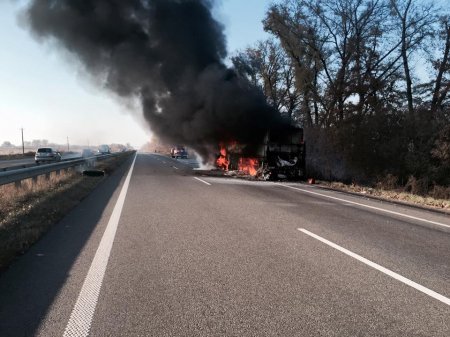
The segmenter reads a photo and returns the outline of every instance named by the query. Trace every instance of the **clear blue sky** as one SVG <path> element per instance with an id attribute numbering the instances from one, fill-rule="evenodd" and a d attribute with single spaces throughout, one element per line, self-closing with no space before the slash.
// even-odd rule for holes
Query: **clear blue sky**
<path id="1" fill-rule="evenodd" d="M 46 139 L 64 145 L 67 136 L 72 144 L 87 144 L 96 145 L 104 143 L 130 143 L 138 148 L 150 139 L 151 132 L 139 118 L 139 111 L 127 109 L 107 93 L 100 90 L 83 78 L 76 67 L 72 65 L 57 51 L 44 44 L 37 43 L 24 28 L 19 25 L 17 15 L 19 9 L 27 1 L 0 0 L 0 142 L 9 141 L 16 145 L 21 144 L 20 128 L 24 128 L 25 140 Z M 266 36 L 263 31 L 261 21 L 271 0 L 223 0 L 217 7 L 215 14 L 225 26 L 228 40 L 229 53 L 247 46 Z"/>

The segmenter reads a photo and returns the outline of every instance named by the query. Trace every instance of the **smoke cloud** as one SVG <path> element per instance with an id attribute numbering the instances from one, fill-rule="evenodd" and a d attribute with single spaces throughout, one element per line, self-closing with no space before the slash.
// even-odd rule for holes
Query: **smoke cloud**
<path id="1" fill-rule="evenodd" d="M 124 98 L 138 98 L 142 105 L 144 116 L 153 132 L 166 142 L 191 146 L 206 159 L 220 142 L 235 141 L 250 145 L 261 142 L 267 129 L 278 121 L 278 114 L 267 105 L 262 93 L 225 66 L 223 61 L 226 56 L 226 42 L 222 26 L 211 15 L 213 0 L 32 0 L 25 14 L 32 32 L 40 40 L 50 40 L 79 59 L 83 68 L 105 88 Z"/>

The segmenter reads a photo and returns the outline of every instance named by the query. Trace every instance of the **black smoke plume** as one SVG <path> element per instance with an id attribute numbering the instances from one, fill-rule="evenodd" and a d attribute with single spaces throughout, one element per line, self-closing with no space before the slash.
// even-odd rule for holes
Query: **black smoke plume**
<path id="1" fill-rule="evenodd" d="M 267 105 L 262 93 L 225 66 L 226 46 L 223 28 L 211 15 L 213 0 L 32 0 L 25 13 L 32 31 L 40 40 L 50 40 L 77 57 L 85 70 L 105 87 L 121 97 L 139 99 L 142 104 L 144 116 L 153 132 L 168 143 L 188 145 L 207 158 L 220 142 L 236 141 L 250 145 L 261 142 L 268 128 L 278 121 L 278 114 Z"/>

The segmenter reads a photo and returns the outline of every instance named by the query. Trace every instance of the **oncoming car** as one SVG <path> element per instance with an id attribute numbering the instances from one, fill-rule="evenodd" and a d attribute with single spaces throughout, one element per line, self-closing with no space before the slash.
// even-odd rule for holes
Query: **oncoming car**
<path id="1" fill-rule="evenodd" d="M 105 144 L 104 145 L 100 145 L 98 148 L 98 149 L 97 153 L 100 154 L 110 154 L 111 152 L 111 150 L 109 146 Z"/>
<path id="2" fill-rule="evenodd" d="M 188 158 L 188 154 L 185 148 L 180 146 L 177 146 L 171 149 L 171 157 L 174 158 L 181 158 L 185 159 Z"/>
<path id="3" fill-rule="evenodd" d="M 85 158 L 93 157 L 95 155 L 93 151 L 91 149 L 87 148 L 82 150 L 82 157 Z"/>
<path id="4" fill-rule="evenodd" d="M 46 148 L 38 148 L 35 155 L 35 160 L 36 164 L 39 164 L 43 162 L 57 162 L 61 160 L 61 153 L 54 149 L 49 147 L 44 147 Z"/>
<path id="5" fill-rule="evenodd" d="M 90 167 L 94 167 L 96 159 L 95 158 L 95 154 L 91 149 L 87 148 L 85 149 L 83 149 L 81 154 L 83 159 L 84 159 L 87 166 Z"/>

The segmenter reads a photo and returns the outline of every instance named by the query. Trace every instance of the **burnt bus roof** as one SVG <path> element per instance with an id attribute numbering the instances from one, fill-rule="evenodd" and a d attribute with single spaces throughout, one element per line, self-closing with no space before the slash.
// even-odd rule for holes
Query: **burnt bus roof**
<path id="1" fill-rule="evenodd" d="M 273 128 L 269 131 L 266 139 L 266 143 L 289 144 L 303 144 L 303 128 L 296 127 L 292 126 L 284 126 L 279 128 Z"/>

